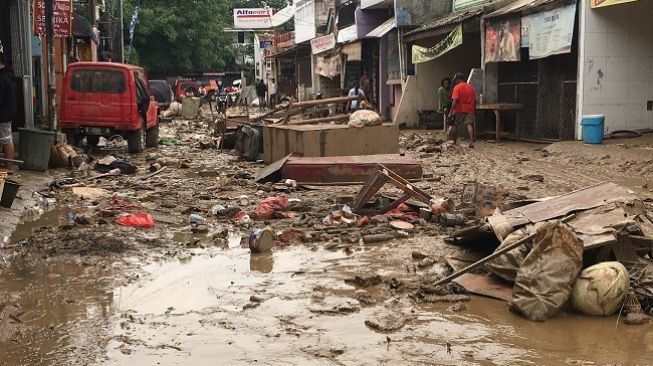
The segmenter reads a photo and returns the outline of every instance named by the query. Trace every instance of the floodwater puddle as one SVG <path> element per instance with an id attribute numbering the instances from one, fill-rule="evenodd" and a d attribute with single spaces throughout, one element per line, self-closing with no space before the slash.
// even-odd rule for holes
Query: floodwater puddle
<path id="1" fill-rule="evenodd" d="M 67 212 L 71 209 L 65 208 L 58 208 L 45 212 L 37 217 L 30 218 L 28 217 L 24 217 L 13 232 L 10 238 L 10 243 L 13 244 L 25 239 L 37 230 L 44 227 L 53 226 L 58 226 L 65 223 Z"/>
<path id="2" fill-rule="evenodd" d="M 403 364 L 456 365 L 589 364 L 648 364 L 653 357 L 653 326 L 629 327 L 617 322 L 617 317 L 596 318 L 564 313 L 546 323 L 532 323 L 509 311 L 505 302 L 473 296 L 465 311 L 449 311 L 450 304 L 418 304 L 401 294 L 393 294 L 384 282 L 376 287 L 359 288 L 346 284 L 344 279 L 360 273 L 378 273 L 386 281 L 392 278 L 403 279 L 420 274 L 408 274 L 404 267 L 413 249 L 408 241 L 389 246 L 356 247 L 353 254 L 298 246 L 279 248 L 267 253 L 253 254 L 238 244 L 229 249 L 212 248 L 191 251 L 182 257 L 146 264 L 139 273 L 142 277 L 130 284 L 116 287 L 113 277 L 123 271 L 119 264 L 109 262 L 94 264 L 47 262 L 24 264 L 16 262 L 0 274 L 0 292 L 5 307 L 14 303 L 20 310 L 18 331 L 0 343 L 0 359 L 7 365 L 46 365 L 67 363 L 120 365 L 179 364 L 207 365 L 222 364 L 235 365 L 264 364 L 313 365 L 338 364 L 352 365 Z M 398 309 L 411 320 L 394 332 L 378 332 L 366 326 L 365 321 L 391 308 Z M 359 303 L 362 294 L 374 300 L 374 304 Z"/>

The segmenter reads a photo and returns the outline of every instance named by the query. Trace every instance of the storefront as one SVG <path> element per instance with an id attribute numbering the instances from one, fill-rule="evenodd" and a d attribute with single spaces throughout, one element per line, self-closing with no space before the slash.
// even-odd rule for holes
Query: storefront
<path id="1" fill-rule="evenodd" d="M 483 65 L 485 72 L 485 83 L 482 93 L 483 103 L 518 103 L 522 105 L 521 113 L 522 121 L 519 132 L 523 138 L 541 140 L 566 140 L 575 139 L 578 49 L 578 34 L 576 22 L 576 1 L 520 0 L 483 16 Z M 507 114 L 502 118 L 503 132 L 516 133 L 516 118 L 514 114 Z"/>
<path id="2" fill-rule="evenodd" d="M 406 46 L 405 67 L 407 74 L 401 102 L 395 116 L 395 123 L 404 123 L 410 126 L 416 126 L 419 121 L 419 113 L 423 111 L 438 111 L 437 91 L 443 78 L 449 77 L 458 72 L 468 75 L 472 69 L 480 68 L 481 46 L 480 26 L 481 8 L 459 12 L 455 12 L 424 25 L 414 30 L 406 32 L 403 37 L 403 42 Z"/>

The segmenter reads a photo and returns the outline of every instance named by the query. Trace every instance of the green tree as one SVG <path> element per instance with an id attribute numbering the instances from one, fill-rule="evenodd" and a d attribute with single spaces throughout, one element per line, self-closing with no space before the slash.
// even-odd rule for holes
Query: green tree
<path id="1" fill-rule="evenodd" d="M 138 55 L 138 63 L 154 73 L 171 75 L 213 70 L 233 70 L 237 69 L 236 58 L 249 50 L 234 44 L 232 34 L 225 32 L 224 28 L 233 28 L 233 7 L 260 7 L 267 6 L 277 9 L 285 7 L 290 2 L 282 0 L 142 0 L 139 20 L 132 45 Z M 134 9 L 135 0 L 125 1 L 124 11 L 125 41 L 128 45 L 128 33 L 129 25 Z"/>

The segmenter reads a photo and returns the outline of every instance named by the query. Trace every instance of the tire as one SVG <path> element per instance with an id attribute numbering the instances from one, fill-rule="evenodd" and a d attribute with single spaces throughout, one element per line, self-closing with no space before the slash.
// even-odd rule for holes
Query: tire
<path id="1" fill-rule="evenodd" d="M 144 121 L 141 120 L 141 127 L 135 131 L 131 131 L 127 133 L 128 147 L 129 153 L 135 154 L 136 153 L 140 153 L 144 151 L 145 147 L 146 134 L 145 130 Z"/>
<path id="2" fill-rule="evenodd" d="M 87 145 L 91 147 L 95 147 L 99 143 L 100 137 L 98 136 L 86 136 Z"/>
<path id="3" fill-rule="evenodd" d="M 146 132 L 146 147 L 151 148 L 157 147 L 159 142 L 159 125 L 158 116 L 157 119 L 157 124 Z"/>
<path id="4" fill-rule="evenodd" d="M 81 139 L 79 133 L 78 133 L 73 129 L 64 129 L 63 133 L 64 132 L 66 136 L 67 143 L 73 147 L 77 147 L 79 144 Z"/>

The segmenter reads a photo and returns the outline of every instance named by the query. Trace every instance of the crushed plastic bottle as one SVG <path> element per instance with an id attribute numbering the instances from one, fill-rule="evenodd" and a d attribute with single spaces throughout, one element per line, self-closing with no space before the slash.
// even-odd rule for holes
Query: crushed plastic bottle
<path id="1" fill-rule="evenodd" d="M 206 218 L 198 214 L 191 214 L 189 218 L 189 221 L 192 223 L 202 223 L 206 221 Z"/>

